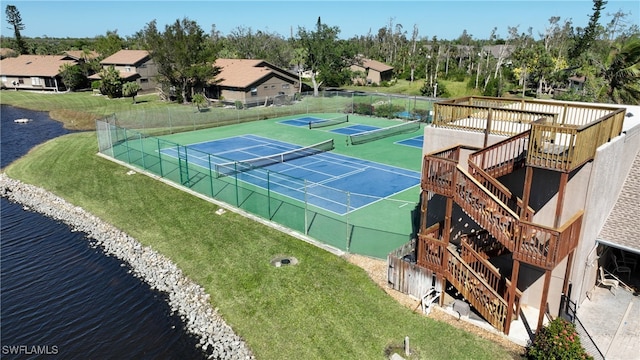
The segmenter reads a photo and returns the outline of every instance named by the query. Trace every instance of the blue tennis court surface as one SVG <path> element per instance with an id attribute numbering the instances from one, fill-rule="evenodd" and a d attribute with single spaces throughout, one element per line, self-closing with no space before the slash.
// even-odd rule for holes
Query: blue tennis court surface
<path id="1" fill-rule="evenodd" d="M 279 123 L 293 126 L 302 127 L 309 126 L 309 123 L 319 123 L 327 121 L 328 120 L 320 118 L 312 117 L 304 117 L 300 118 L 292 119 L 280 121 Z"/>
<path id="2" fill-rule="evenodd" d="M 323 152 L 315 155 L 298 158 L 257 169 L 237 173 L 238 180 L 293 198 L 341 215 L 353 211 L 417 185 L 420 181 L 420 173 L 374 162 L 328 152 Z M 246 135 L 188 145 L 185 154 L 179 153 L 176 148 L 163 149 L 162 153 L 177 158 L 186 158 L 188 162 L 206 168 L 209 172 L 210 162 L 222 163 L 230 160 L 239 161 L 276 154 L 300 148 L 299 146 L 255 135 Z M 203 153 L 216 154 L 211 157 Z"/>
<path id="3" fill-rule="evenodd" d="M 422 149 L 424 140 L 423 135 L 416 137 L 399 141 L 395 142 L 397 144 L 414 147 Z"/>
<path id="4" fill-rule="evenodd" d="M 332 132 L 345 135 L 352 135 L 379 129 L 378 127 L 358 124 L 357 125 L 353 125 L 336 129 L 330 130 Z"/>

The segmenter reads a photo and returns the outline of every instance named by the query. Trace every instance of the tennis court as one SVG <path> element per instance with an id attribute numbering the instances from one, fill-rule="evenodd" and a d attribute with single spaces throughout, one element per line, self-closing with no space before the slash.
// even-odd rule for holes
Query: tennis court
<path id="1" fill-rule="evenodd" d="M 403 145 L 417 148 L 422 149 L 423 145 L 424 138 L 423 135 L 422 135 L 415 137 L 395 142 L 395 144 Z"/>
<path id="2" fill-rule="evenodd" d="M 158 116 L 134 123 L 144 125 L 144 132 L 161 134 L 157 136 L 117 126 L 115 121 L 99 122 L 98 139 L 101 153 L 140 168 L 204 196 L 217 200 L 310 237 L 322 243 L 351 252 L 381 258 L 408 241 L 416 231 L 420 194 L 419 180 L 422 163 L 422 149 L 414 146 L 398 146 L 397 142 L 414 138 L 422 133 L 420 123 L 344 112 L 350 105 L 345 106 L 343 98 L 335 97 L 322 101 L 327 111 L 295 113 L 294 107 L 271 107 L 260 110 L 259 119 L 243 123 L 242 118 L 252 110 L 241 111 L 222 109 L 196 115 L 224 117 L 228 111 L 234 115 L 234 124 L 200 128 L 200 119 L 189 119 L 192 124 L 184 126 L 179 122 L 185 114 L 171 114 L 163 124 Z M 311 97 L 306 99 L 311 107 L 316 99 Z M 292 111 L 277 117 L 274 113 L 284 111 Z M 309 149 L 309 144 L 318 145 Z"/>
<path id="3" fill-rule="evenodd" d="M 394 195 L 419 184 L 420 176 L 418 172 L 343 155 L 328 152 L 329 148 L 323 147 L 319 149 L 303 147 L 257 135 L 249 134 L 187 145 L 183 155 L 175 148 L 167 148 L 160 151 L 164 154 L 177 158 L 182 157 L 188 162 L 202 167 L 209 171 L 211 157 L 202 157 L 197 154 L 217 154 L 213 162 L 218 176 L 237 176 L 237 179 L 299 201 L 305 201 L 312 205 L 340 215 L 357 210 L 377 201 Z M 344 204 L 344 192 L 349 192 L 349 203 Z M 265 181 L 264 170 L 270 171 L 269 181 Z M 262 171 L 254 171 L 259 167 Z M 305 181 L 296 181 L 291 178 Z"/>

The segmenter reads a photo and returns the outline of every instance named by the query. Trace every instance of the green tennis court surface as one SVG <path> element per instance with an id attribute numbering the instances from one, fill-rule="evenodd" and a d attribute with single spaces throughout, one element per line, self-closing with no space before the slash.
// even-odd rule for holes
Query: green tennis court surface
<path id="1" fill-rule="evenodd" d="M 314 113 L 288 116 L 154 137 L 105 123 L 99 131 L 99 142 L 110 142 L 111 149 L 100 151 L 117 159 L 134 165 L 211 198 L 221 201 L 309 236 L 319 241 L 349 252 L 383 258 L 391 251 L 406 243 L 416 231 L 419 195 L 419 177 L 422 157 L 421 148 L 395 143 L 422 135 L 422 130 L 409 122 L 349 114 L 333 113 Z M 330 149 L 303 156 L 263 162 L 254 159 L 289 156 L 284 154 L 328 141 L 332 144 Z M 354 146 L 350 138 L 355 134 L 336 130 L 354 127 L 373 136 Z M 308 125 L 327 122 L 326 126 L 315 127 Z"/>

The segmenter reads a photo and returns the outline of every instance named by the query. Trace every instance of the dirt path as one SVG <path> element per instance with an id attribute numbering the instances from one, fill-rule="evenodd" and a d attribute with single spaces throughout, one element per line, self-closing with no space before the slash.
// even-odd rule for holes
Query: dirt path
<path id="1" fill-rule="evenodd" d="M 415 312 L 421 313 L 420 302 L 410 296 L 389 288 L 387 284 L 387 261 L 354 254 L 349 254 L 345 256 L 348 261 L 364 269 L 373 281 L 379 285 L 384 291 L 401 304 L 409 308 Z M 460 321 L 455 317 L 450 315 L 438 307 L 435 307 L 436 311 L 432 311 L 429 317 L 438 321 L 442 321 L 456 327 L 475 334 L 491 341 L 499 344 L 512 354 L 514 359 L 520 359 L 522 354 L 524 354 L 524 349 L 521 345 L 516 344 L 500 335 L 491 332 L 464 321 Z"/>

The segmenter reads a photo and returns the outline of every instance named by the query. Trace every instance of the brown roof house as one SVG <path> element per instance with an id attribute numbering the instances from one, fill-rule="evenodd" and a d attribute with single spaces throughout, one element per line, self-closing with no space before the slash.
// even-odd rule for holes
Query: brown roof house
<path id="1" fill-rule="evenodd" d="M 237 59 L 217 59 L 214 66 L 220 68 L 220 72 L 205 90 L 207 97 L 230 103 L 241 102 L 245 107 L 261 105 L 278 104 L 292 99 L 293 95 L 298 92 L 299 84 L 297 76 L 263 60 Z"/>
<path id="2" fill-rule="evenodd" d="M 99 62 L 103 68 L 107 68 L 113 66 L 119 71 L 121 79 L 125 81 L 135 81 L 140 85 L 141 91 L 154 90 L 157 84 L 156 77 L 158 73 L 157 67 L 151 58 L 149 52 L 145 50 L 121 50 Z M 95 74 L 88 78 L 95 80 L 99 80 L 101 75 Z"/>
<path id="3" fill-rule="evenodd" d="M 17 57 L 7 58 L 0 60 L 0 66 L 1 86 L 4 88 L 11 88 L 17 90 L 67 91 L 63 83 L 60 75 L 62 66 L 67 64 L 76 65 L 77 61 L 72 59 L 65 55 L 21 55 Z"/>
<path id="4" fill-rule="evenodd" d="M 366 82 L 367 85 L 374 84 L 378 85 L 382 82 L 389 81 L 393 78 L 393 67 L 378 61 L 369 59 L 361 59 L 361 63 L 351 65 L 350 69 L 354 72 L 360 72 L 364 74 L 365 78 L 354 78 L 353 82 L 362 85 Z"/>

